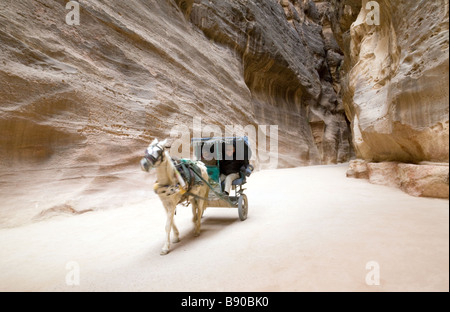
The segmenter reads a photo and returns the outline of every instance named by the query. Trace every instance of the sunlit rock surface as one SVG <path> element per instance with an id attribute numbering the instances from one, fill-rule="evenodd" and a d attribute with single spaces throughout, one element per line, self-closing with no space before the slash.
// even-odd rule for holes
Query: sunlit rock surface
<path id="1" fill-rule="evenodd" d="M 174 126 L 187 126 L 192 131 L 193 117 L 201 117 L 203 124 L 219 125 L 224 133 L 224 125 L 278 125 L 278 167 L 340 162 L 348 160 L 352 155 L 350 132 L 337 91 L 339 85 L 337 68 L 343 57 L 323 17 L 327 9 L 319 11 L 312 1 L 135 1 L 81 1 L 80 25 L 66 25 L 66 15 L 71 11 L 65 8 L 67 1 L 1 1 L 0 100 L 1 157 L 3 166 L 52 164 L 67 167 L 99 163 L 117 165 L 134 162 L 150 139 L 168 137 Z"/>
<path id="2" fill-rule="evenodd" d="M 378 1 L 380 10 L 379 25 L 367 23 L 372 17 L 373 7 L 366 8 L 368 1 L 342 1 L 340 14 L 334 21 L 335 29 L 346 56 L 342 72 L 343 102 L 351 124 L 357 156 L 364 159 L 376 161 L 397 161 L 415 163 L 422 161 L 449 162 L 449 99 L 448 8 L 448 1 L 383 1 Z"/>
<path id="3" fill-rule="evenodd" d="M 448 198 L 449 126 L 449 55 L 448 51 L 449 37 L 448 33 L 449 7 L 448 1 L 377 1 L 379 10 L 379 22 L 372 13 L 377 9 L 371 5 L 367 6 L 369 1 L 332 1 L 335 7 L 332 28 L 345 55 L 341 73 L 342 99 L 352 129 L 353 141 L 357 157 L 366 162 L 373 162 L 369 167 L 369 181 L 382 181 L 386 184 L 398 186 L 412 195 Z M 351 162 L 348 175 L 354 177 L 358 175 L 356 169 L 361 169 L 357 163 Z M 399 170 L 392 170 L 392 163 L 400 162 L 405 164 L 393 166 Z M 424 161 L 438 164 L 421 165 Z M 442 182 L 434 184 L 434 180 Z"/>

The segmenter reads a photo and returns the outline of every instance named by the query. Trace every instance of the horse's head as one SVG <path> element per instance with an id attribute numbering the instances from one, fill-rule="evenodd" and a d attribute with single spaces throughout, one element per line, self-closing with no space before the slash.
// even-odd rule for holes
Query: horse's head
<path id="1" fill-rule="evenodd" d="M 167 140 L 166 140 L 159 142 L 156 138 L 148 147 L 145 152 L 145 156 L 144 157 L 141 161 L 141 166 L 142 170 L 147 172 L 152 168 L 157 167 L 164 161 L 164 157 L 165 147 Z"/>

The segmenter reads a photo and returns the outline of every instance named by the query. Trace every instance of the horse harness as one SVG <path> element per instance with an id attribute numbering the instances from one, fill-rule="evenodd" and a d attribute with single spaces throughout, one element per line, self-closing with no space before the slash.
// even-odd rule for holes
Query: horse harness
<path id="1" fill-rule="evenodd" d="M 144 158 L 151 162 L 151 163 L 154 167 L 159 160 L 161 164 L 164 160 L 164 150 L 160 145 L 156 145 L 156 146 L 159 150 L 158 156 L 156 157 L 148 152 L 148 149 L 146 152 Z"/>
<path id="2" fill-rule="evenodd" d="M 204 198 L 190 192 L 193 187 L 197 185 L 201 185 L 205 182 L 209 185 L 201 176 L 201 172 L 199 168 L 194 161 L 189 160 L 185 159 L 180 160 L 172 159 L 172 162 L 175 168 L 176 172 L 174 172 L 174 175 L 180 175 L 183 180 L 185 184 L 184 187 L 179 183 L 172 185 L 160 185 L 156 182 L 154 186 L 154 190 L 157 195 L 163 194 L 169 196 L 173 195 L 179 191 L 183 196 L 181 202 L 186 201 L 186 205 L 189 205 L 188 197 L 191 196 L 197 199 L 208 200 L 208 198 Z"/>

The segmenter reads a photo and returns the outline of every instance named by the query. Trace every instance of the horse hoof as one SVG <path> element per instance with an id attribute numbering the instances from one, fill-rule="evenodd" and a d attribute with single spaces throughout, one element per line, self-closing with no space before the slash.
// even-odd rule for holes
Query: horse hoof
<path id="1" fill-rule="evenodd" d="M 179 243 L 180 241 L 180 239 L 179 238 L 175 238 L 173 241 L 173 243 Z"/>
<path id="2" fill-rule="evenodd" d="M 169 250 L 163 250 L 165 249 L 161 250 L 160 255 L 167 255 L 169 252 Z"/>
<path id="3" fill-rule="evenodd" d="M 194 232 L 194 237 L 196 237 L 200 236 L 200 232 L 196 233 L 198 232 Z"/>

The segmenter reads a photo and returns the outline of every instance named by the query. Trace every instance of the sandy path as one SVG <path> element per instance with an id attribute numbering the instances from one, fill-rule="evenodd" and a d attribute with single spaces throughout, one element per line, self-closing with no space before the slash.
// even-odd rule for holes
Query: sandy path
<path id="1" fill-rule="evenodd" d="M 176 219 L 183 241 L 172 246 L 172 252 L 166 256 L 158 255 L 163 243 L 165 216 L 160 202 L 148 191 L 148 199 L 131 198 L 121 206 L 70 217 L 62 216 L 9 229 L 0 229 L 0 291 L 259 291 L 449 291 L 449 217 L 448 200 L 414 198 L 396 189 L 370 184 L 365 180 L 346 179 L 346 165 L 339 165 L 256 172 L 249 180 L 247 193 L 249 200 L 249 218 L 242 223 L 238 218 L 237 209 L 209 208 L 204 216 L 201 236 L 194 239 L 190 208 L 180 207 Z M 380 269 L 380 286 L 366 285 L 366 275 L 371 272 L 365 265 L 370 261 L 377 261 Z M 70 274 L 73 267 L 66 268 L 66 264 L 74 260 L 79 266 L 80 285 L 70 286 L 66 284 L 66 275 Z M 97 200 L 107 195 L 99 192 Z"/>

